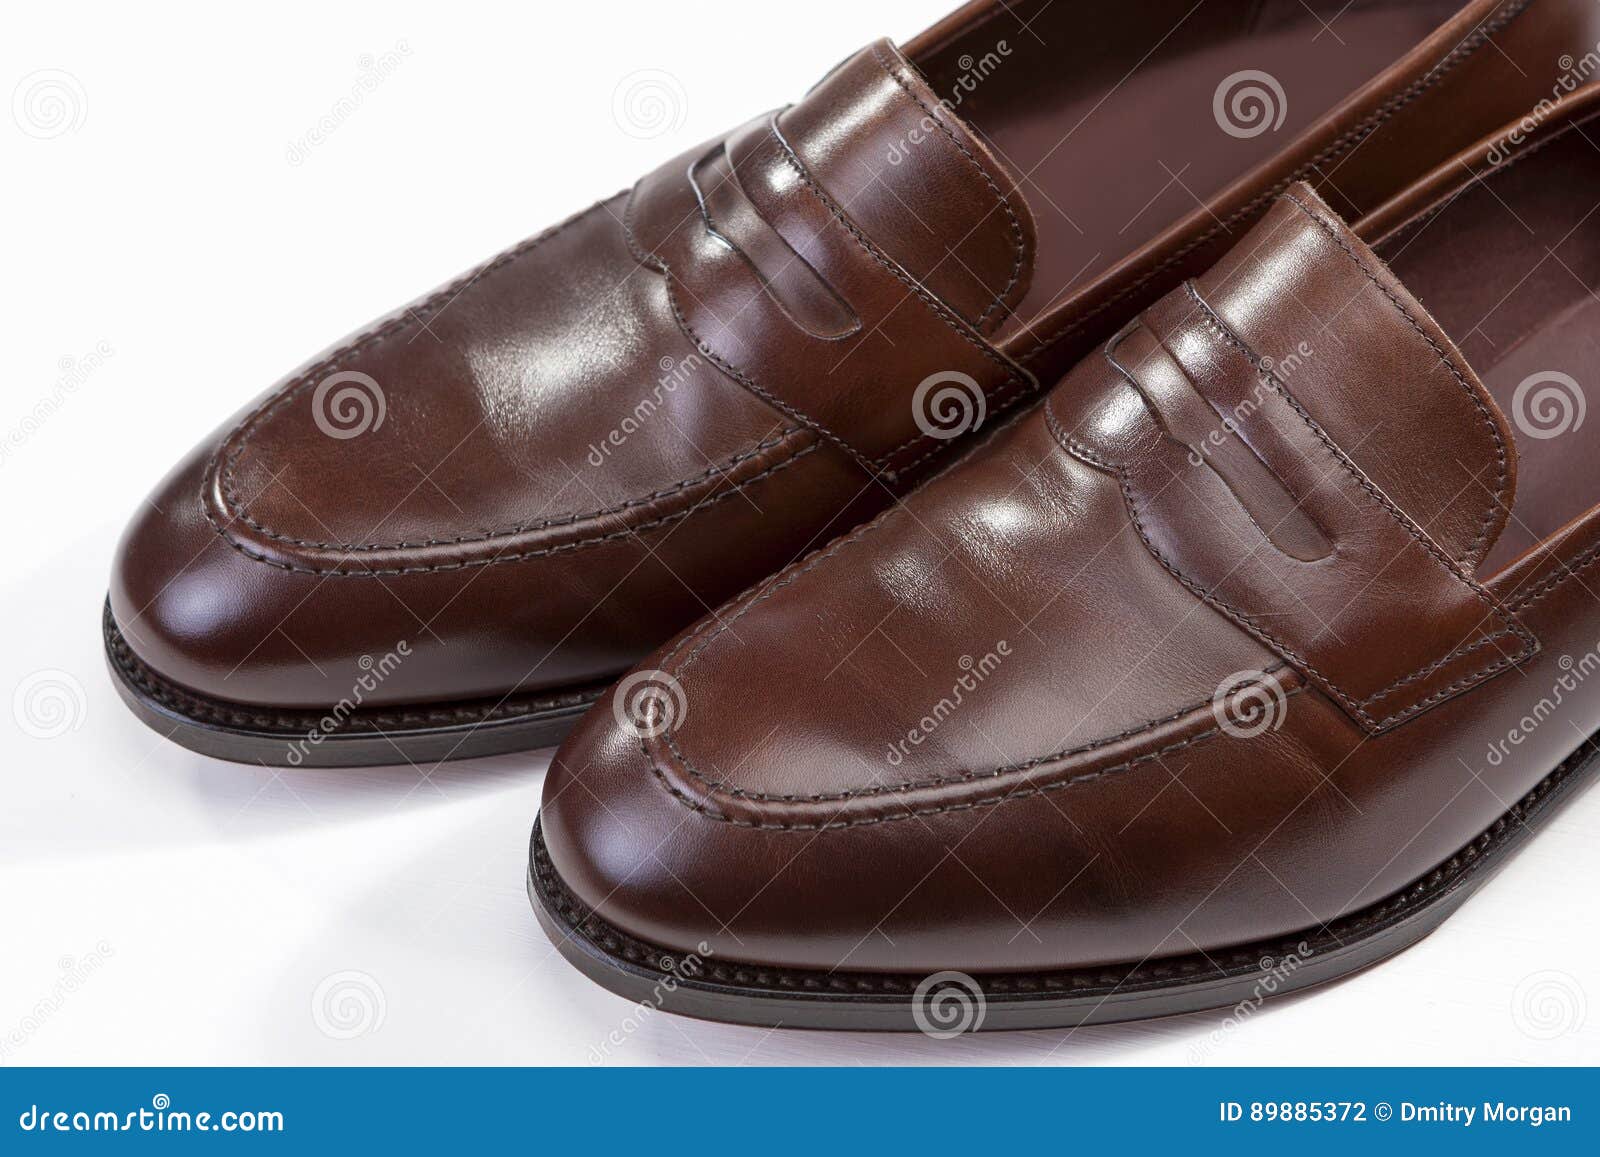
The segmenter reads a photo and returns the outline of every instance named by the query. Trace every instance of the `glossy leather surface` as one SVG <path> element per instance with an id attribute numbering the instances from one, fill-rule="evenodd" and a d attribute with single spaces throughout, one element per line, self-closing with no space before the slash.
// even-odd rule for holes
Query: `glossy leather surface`
<path id="1" fill-rule="evenodd" d="M 510 250 L 317 357 L 226 422 L 159 486 L 126 531 L 111 578 L 110 605 L 132 651 L 160 677 L 209 697 L 260 708 L 318 708 L 346 696 L 369 658 L 406 639 L 414 656 L 365 696 L 369 706 L 440 704 L 591 685 L 612 677 L 721 601 L 890 504 L 972 440 L 954 433 L 980 413 L 988 430 L 1038 397 L 1039 384 L 1246 226 L 1295 172 L 1340 190 L 1340 206 L 1375 204 L 1458 137 L 1504 119 L 1499 107 L 1548 90 L 1554 61 L 1595 7 L 1537 2 L 1358 6 L 1346 26 L 1353 55 L 1323 52 L 1317 85 L 1291 91 L 1298 133 L 1257 138 L 1212 177 L 1228 185 L 1180 220 L 1153 214 L 1124 235 L 1096 216 L 1084 235 L 1107 258 L 1100 272 L 1075 280 L 1058 268 L 1079 242 L 1052 193 L 1002 154 L 1022 138 L 1070 140 L 1086 99 L 1107 97 L 1148 48 L 1124 24 L 1131 7 L 1063 6 L 1039 28 L 1077 46 L 1083 26 L 1104 34 L 1103 84 L 1061 95 L 1049 80 L 1059 66 L 1030 46 L 1007 5 L 971 5 L 911 43 L 912 61 L 884 40 L 853 55 L 800 101 L 670 160 L 631 189 Z M 1313 35 L 1305 6 L 1266 5 L 1254 24 L 1211 5 L 1184 34 L 1209 52 L 1179 55 L 1165 67 L 1214 87 L 1215 49 L 1248 56 L 1253 36 Z M 922 78 L 1008 37 L 1018 46 L 989 96 L 960 107 Z M 1128 155 L 1100 153 L 1095 185 L 1113 187 L 1137 164 L 1148 171 L 1172 138 L 1129 123 L 1115 135 Z M 1486 70 L 1498 72 L 1442 107 L 1434 98 Z M 954 407 L 954 430 L 929 418 L 932 397 Z"/>
<path id="2" fill-rule="evenodd" d="M 1482 568 L 1517 505 L 1518 457 L 1583 458 L 1588 442 L 1532 438 L 1510 421 L 1445 329 L 1309 185 L 1297 184 L 1225 259 L 1139 315 L 1028 412 L 887 513 L 748 592 L 645 661 L 665 711 L 642 720 L 597 708 L 560 750 L 547 780 L 541 822 L 550 857 L 568 887 L 610 924 L 648 942 L 758 966 L 897 972 L 1055 970 L 1211 951 L 1312 929 L 1391 895 L 1458 853 L 1600 726 L 1600 616 L 1586 569 L 1600 556 L 1600 506 L 1499 570 Z M 1432 227 L 1445 239 L 1415 271 L 1442 287 L 1475 236 L 1444 224 L 1482 192 L 1524 218 L 1552 188 L 1577 216 L 1594 207 L 1586 160 L 1600 100 L 1593 91 L 1544 119 L 1500 166 L 1478 163 L 1492 143 L 1450 163 L 1361 228 L 1397 261 Z M 1581 350 L 1566 314 L 1548 319 L 1546 354 Z M 1487 283 L 1473 297 L 1480 310 L 1512 295 Z"/>

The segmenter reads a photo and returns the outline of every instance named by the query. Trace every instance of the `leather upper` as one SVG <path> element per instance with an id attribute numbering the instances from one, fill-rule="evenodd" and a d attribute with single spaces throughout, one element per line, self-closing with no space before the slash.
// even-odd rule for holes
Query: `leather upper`
<path id="1" fill-rule="evenodd" d="M 1033 229 L 1027 209 L 982 145 L 945 112 L 890 44 L 883 41 L 850 58 L 800 103 L 668 162 L 633 188 L 516 247 L 350 339 L 270 390 L 177 468 L 125 534 L 111 589 L 113 611 L 135 652 L 170 679 L 219 697 L 258 705 L 317 706 L 345 695 L 362 655 L 408 640 L 416 656 L 366 697 L 369 704 L 441 701 L 591 683 L 622 671 L 665 629 L 692 619 L 818 539 L 879 509 L 903 475 L 950 446 L 935 401 L 914 409 L 911 395 L 930 373 L 950 374 L 963 402 L 996 416 L 1033 394 L 1037 383 L 986 338 L 1027 283 Z M 862 182 L 861 160 L 918 133 L 903 163 Z M 904 204 L 938 194 L 915 215 Z"/>
<path id="2" fill-rule="evenodd" d="M 1431 159 L 1546 89 L 1558 55 L 1600 19 L 1588 0 L 1471 0 L 1400 12 L 1355 10 L 1344 25 L 1351 53 L 1313 52 L 1312 15 L 1298 2 L 1243 12 L 1211 6 L 1134 77 L 1149 50 L 1139 12 L 971 4 L 914 41 L 917 66 L 886 40 L 855 53 L 800 101 L 684 152 L 633 186 L 366 327 L 289 375 L 216 430 L 159 485 L 125 531 L 110 582 L 112 616 L 134 655 L 158 677 L 202 696 L 262 711 L 323 708 L 346 697 L 372 657 L 407 641 L 412 658 L 363 695 L 367 706 L 412 707 L 594 691 L 679 629 L 771 572 L 874 514 L 1038 396 L 1040 387 L 1139 308 L 1213 261 L 1295 174 L 1309 176 L 1343 208 L 1371 206 Z M 1216 129 L 1212 180 L 1227 187 L 1200 200 L 1163 178 L 1161 195 L 1125 226 L 1122 181 L 1158 174 L 1165 120 L 1134 119 L 1070 177 L 1086 191 L 1085 232 L 1039 180 L 1103 131 L 1106 102 L 1131 75 L 1130 109 L 1160 94 L 1161 78 L 1211 89 L 1214 69 L 1258 41 L 1308 53 L 1316 72 L 1291 87 L 1299 134 L 1242 141 Z M 1051 56 L 1023 53 L 1024 17 L 1058 37 L 1086 21 L 1106 47 L 1081 78 L 1058 76 Z M 999 62 L 969 96 L 960 79 L 974 55 Z M 1043 156 L 1023 169 L 1003 152 L 1028 147 Z M 1069 243 L 1096 251 L 1081 278 Z"/>
<path id="3" fill-rule="evenodd" d="M 884 515 L 755 588 L 649 658 L 630 680 L 649 679 L 665 711 L 640 720 L 623 700 L 590 713 L 553 761 L 540 816 L 551 860 L 570 891 L 612 925 L 646 942 L 758 967 L 899 972 L 1061 970 L 1228 948 L 1317 927 L 1389 896 L 1465 848 L 1600 724 L 1600 688 L 1578 687 L 1563 725 L 1529 730 L 1510 761 L 1483 758 L 1594 642 L 1600 623 L 1568 562 L 1584 563 L 1596 518 L 1541 551 L 1484 581 L 1476 574 L 1514 504 L 1517 452 L 1507 419 L 1450 339 L 1378 258 L 1307 185 L 1295 185 L 1223 261 L 1143 312 L 1057 385 L 1044 402 Z"/>

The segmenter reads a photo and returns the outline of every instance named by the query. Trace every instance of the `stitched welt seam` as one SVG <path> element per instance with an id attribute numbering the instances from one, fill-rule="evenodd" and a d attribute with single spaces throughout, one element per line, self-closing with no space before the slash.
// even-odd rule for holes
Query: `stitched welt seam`
<path id="1" fill-rule="evenodd" d="M 316 727 L 336 705 L 320 711 L 280 711 L 210 699 L 171 684 L 136 656 L 118 631 L 108 611 L 103 628 L 109 654 L 121 675 L 161 703 L 193 719 L 237 726 L 244 724 L 283 730 L 287 739 L 302 736 L 307 729 Z M 518 699 L 506 697 L 479 705 L 419 705 L 410 709 L 358 709 L 347 716 L 344 725 L 365 736 L 382 729 L 486 722 L 492 719 L 509 719 L 588 704 L 601 694 L 603 686 L 575 692 L 555 692 Z"/>
<path id="2" fill-rule="evenodd" d="M 1382 924 L 1396 912 L 1414 910 L 1464 876 L 1507 830 L 1517 830 L 1528 812 L 1543 805 L 1552 788 L 1578 770 L 1577 757 L 1593 754 L 1587 747 L 1582 747 L 1509 807 L 1501 816 L 1444 862 L 1371 905 L 1333 920 L 1324 927 L 1332 944 L 1343 945 L 1351 936 Z M 1215 975 L 1217 965 L 1256 967 L 1264 955 L 1278 956 L 1304 943 L 1303 935 L 1292 933 L 1286 937 L 1270 937 L 1242 947 L 1212 950 L 1192 957 L 1142 962 L 1130 971 L 1099 968 L 1063 969 L 984 975 L 984 988 L 991 993 L 1011 990 L 1029 993 L 1057 984 L 1061 978 L 1085 978 L 1118 992 L 1140 978 L 1162 978 L 1203 973 Z M 574 895 L 556 872 L 541 838 L 535 840 L 531 865 L 568 927 L 591 943 L 636 962 L 655 962 L 672 951 L 640 940 L 609 923 Z M 924 973 L 858 973 L 770 968 L 761 964 L 728 960 L 714 956 L 710 974 L 716 980 L 749 985 L 752 979 L 772 990 L 806 988 L 819 981 L 836 990 L 913 992 L 924 979 Z M 1060 987 L 1076 988 L 1070 981 Z"/>

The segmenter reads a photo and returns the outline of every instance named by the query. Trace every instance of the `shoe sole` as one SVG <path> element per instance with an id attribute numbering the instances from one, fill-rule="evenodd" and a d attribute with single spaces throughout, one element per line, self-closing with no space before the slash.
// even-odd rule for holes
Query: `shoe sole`
<path id="1" fill-rule="evenodd" d="M 1440 866 L 1400 892 L 1324 927 L 1225 951 L 1065 972 L 973 975 L 946 972 L 930 997 L 919 988 L 933 976 L 784 970 L 659 947 L 621 932 L 598 917 L 568 890 L 549 861 L 538 822 L 534 825 L 527 886 L 537 918 L 562 955 L 592 980 L 626 999 L 668 1011 L 709 1020 L 759 1026 L 833 1030 L 924 1031 L 942 1037 L 964 1030 L 1046 1029 L 1146 1019 L 1258 1003 L 1350 975 L 1405 950 L 1435 929 L 1495 873 L 1528 838 L 1592 781 L 1600 745 L 1593 736 L 1490 827 Z"/>
<path id="2" fill-rule="evenodd" d="M 108 601 L 102 617 L 106 656 L 119 695 L 140 720 L 172 741 L 202 754 L 234 762 L 295 767 L 346 767 L 447 761 L 552 746 L 564 738 L 591 703 L 604 694 L 607 685 L 474 702 L 351 709 L 324 731 L 332 705 L 323 711 L 258 708 L 205 697 L 165 680 L 134 655 L 115 622 Z"/>

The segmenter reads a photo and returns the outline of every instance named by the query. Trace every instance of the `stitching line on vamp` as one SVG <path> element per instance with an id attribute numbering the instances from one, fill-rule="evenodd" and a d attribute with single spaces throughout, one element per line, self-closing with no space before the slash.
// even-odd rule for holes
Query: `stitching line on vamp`
<path id="1" fill-rule="evenodd" d="M 1016 799 L 1028 798 L 1073 787 L 1124 771 L 1180 750 L 1196 746 L 1222 734 L 1221 729 L 1215 727 L 1123 762 L 1046 784 L 1023 785 L 1000 794 L 980 797 L 958 803 L 910 809 L 886 815 L 816 823 L 781 823 L 744 820 L 722 814 L 691 798 L 666 780 L 664 773 L 651 757 L 647 746 L 642 740 L 640 745 L 651 772 L 668 792 L 683 805 L 709 819 L 734 826 L 760 830 L 824 832 L 886 823 L 998 805 Z M 1303 692 L 1306 688 L 1302 686 L 1285 693 L 1285 700 Z"/>
<path id="2" fill-rule="evenodd" d="M 969 769 L 945 775 L 832 793 L 798 794 L 773 794 L 743 789 L 712 779 L 699 770 L 675 743 L 670 730 L 664 734 L 673 752 L 686 771 L 710 791 L 743 800 L 783 803 L 839 802 L 993 778 L 1092 752 L 1174 722 L 1209 707 L 1212 701 L 1209 697 L 1163 716 L 1133 725 L 1117 733 L 1023 761 L 981 770 Z M 1284 669 L 1285 663 L 1266 669 L 1262 674 L 1271 674 Z M 1201 736 L 1197 735 L 1184 740 L 1185 745 L 1197 741 Z M 1162 748 L 1163 753 L 1178 748 Z M 1206 734 L 1214 733 L 1217 729 L 1212 727 Z M 1140 756 L 1135 761 L 1152 757 Z"/>
<path id="3" fill-rule="evenodd" d="M 1232 332 L 1204 299 L 1192 282 L 1185 282 L 1185 289 L 1202 311 L 1207 325 L 1220 340 L 1240 354 L 1296 413 L 1345 471 L 1408 533 L 1451 578 L 1467 588 L 1488 612 L 1508 627 L 1502 634 L 1514 634 L 1524 642 L 1523 653 L 1510 659 L 1498 660 L 1438 693 L 1378 720 L 1364 706 L 1412 679 L 1409 675 L 1363 701 L 1354 697 L 1256 621 L 1255 617 L 1237 608 L 1189 578 L 1157 548 L 1146 531 L 1126 471 L 1119 466 L 1109 465 L 1117 475 L 1135 528 L 1153 556 L 1199 598 L 1217 607 L 1250 631 L 1271 644 L 1297 666 L 1316 677 L 1350 711 L 1375 730 L 1405 719 L 1453 692 L 1481 680 L 1537 651 L 1537 640 L 1510 617 L 1509 611 L 1499 607 L 1483 588 L 1464 576 L 1344 455 L 1303 407 L 1270 372 L 1262 371 L 1254 351 Z M 1080 456 L 1076 440 L 1059 427 L 1047 407 L 1047 421 L 1067 450 Z M 1446 662 L 1475 648 L 1462 646 L 1444 658 Z"/>
<path id="4" fill-rule="evenodd" d="M 1114 474 L 1122 493 L 1131 522 L 1147 550 L 1168 572 L 1197 598 L 1225 615 L 1251 634 L 1267 642 L 1297 667 L 1318 679 L 1349 710 L 1371 726 L 1378 726 L 1363 706 L 1314 665 L 1257 622 L 1254 616 L 1234 606 L 1188 577 L 1158 548 L 1146 530 L 1127 472 L 1122 466 L 1107 462 L 1061 427 L 1053 412 L 1047 408 L 1047 421 L 1053 434 L 1068 453 L 1091 465 Z"/>
<path id="5" fill-rule="evenodd" d="M 874 818 L 819 824 L 763 824 L 724 816 L 684 793 L 669 781 L 651 753 L 647 740 L 640 740 L 640 750 L 652 775 L 666 792 L 684 806 L 711 819 L 736 826 L 789 831 L 824 831 L 964 810 L 1064 788 L 1137 765 L 1214 736 L 1219 730 L 1214 728 L 1166 748 L 1068 780 L 1009 791 L 1003 795 Z M 678 641 L 661 658 L 661 669 L 680 678 L 713 642 L 761 602 L 883 526 L 898 510 L 892 506 L 806 561 L 794 563 L 768 581 L 746 593 L 732 615 L 714 617 Z M 676 742 L 674 723 L 664 733 L 669 752 L 692 777 L 716 791 L 714 783 L 694 766 Z M 1125 732 L 1074 750 L 1091 750 L 1169 722 L 1196 708 L 1191 707 L 1167 717 L 1149 721 Z M 732 789 L 721 789 L 748 799 L 786 799 Z M 948 780 L 944 778 L 905 784 L 911 788 L 936 786 Z M 798 799 L 824 802 L 832 798 L 825 794 Z M 1061 756 L 1055 754 L 1031 762 L 1033 767 Z M 1030 766 L 1026 763 L 992 773 L 996 775 Z M 876 794 L 894 789 L 886 788 L 871 792 L 856 792 L 854 796 Z M 1306 690 L 1303 685 L 1288 692 L 1286 698 Z M 1056 430 L 1047 402 L 1046 421 Z M 674 664 L 675 658 L 688 647 L 681 662 Z M 987 777 L 972 773 L 973 779 Z"/>
<path id="6" fill-rule="evenodd" d="M 228 535 L 208 509 L 204 512 L 214 528 L 232 548 L 255 561 L 289 572 L 332 577 L 380 577 L 443 572 L 522 561 L 566 552 L 637 535 L 641 532 L 682 520 L 707 507 L 742 493 L 745 488 L 794 464 L 821 445 L 820 441 L 813 441 L 740 483 L 689 507 L 639 524 L 601 535 L 578 539 L 545 548 L 449 563 L 401 567 L 349 569 L 307 567 L 272 559 L 251 550 Z"/>
<path id="7" fill-rule="evenodd" d="M 1190 295 L 1201 308 L 1212 331 L 1245 358 L 1302 420 L 1345 471 L 1454 581 L 1467 588 L 1489 613 L 1504 623 L 1528 645 L 1536 647 L 1536 640 L 1510 618 L 1509 612 L 1500 607 L 1481 586 L 1463 574 L 1453 562 L 1378 488 L 1365 476 L 1270 370 L 1263 370 L 1260 358 L 1224 321 L 1200 295 L 1192 281 L 1185 285 Z M 1397 300 L 1389 296 L 1395 307 L 1415 324 Z"/>
<path id="8" fill-rule="evenodd" d="M 735 609 L 731 616 L 708 616 L 700 624 L 683 635 L 661 658 L 660 668 L 675 676 L 684 673 L 717 638 L 757 604 L 847 547 L 862 540 L 885 524 L 898 510 L 898 506 L 891 506 L 824 548 L 796 560 L 772 576 L 753 585 L 728 601 L 724 606 Z M 1026 416 L 1025 411 L 992 428 L 987 434 L 975 440 L 965 452 L 955 457 L 923 484 L 928 485 L 956 468 L 1002 433 Z M 680 801 L 693 806 L 693 802 L 676 790 L 658 770 L 646 749 L 647 760 L 662 787 Z M 691 647 L 680 664 L 674 667 L 673 662 L 686 647 Z M 668 734 L 675 729 L 675 724 L 669 724 Z"/>
<path id="9" fill-rule="evenodd" d="M 208 461 L 204 478 L 219 477 L 220 489 L 230 521 L 242 516 L 242 511 L 235 508 L 233 479 L 237 464 L 257 424 L 348 358 L 414 327 L 443 303 L 447 303 L 473 283 L 513 263 L 545 242 L 585 220 L 607 202 L 601 201 L 553 227 L 516 245 L 483 263 L 431 295 L 417 307 L 370 329 L 311 366 L 252 410 L 218 445 Z M 213 524 L 230 544 L 240 545 L 211 517 Z M 228 454 L 219 476 L 218 472 L 225 450 Z M 202 484 L 202 507 L 207 508 Z"/>
<path id="10" fill-rule="evenodd" d="M 242 512 L 234 516 L 266 537 L 295 546 L 353 553 L 425 548 L 439 546 L 467 545 L 528 532 L 575 524 L 627 511 L 673 495 L 709 479 L 717 478 L 739 465 L 778 445 L 791 435 L 801 431 L 804 427 L 790 426 L 782 429 L 775 435 L 700 473 L 658 490 L 594 511 L 563 515 L 535 522 L 520 523 L 509 527 L 471 535 L 381 544 L 342 544 L 299 539 L 281 534 L 259 524 Z"/>
<path id="11" fill-rule="evenodd" d="M 1553 571 L 1525 591 L 1518 594 L 1507 605 L 1510 610 L 1521 610 L 1541 600 L 1566 581 L 1577 577 L 1578 572 L 1600 561 L 1600 542 L 1579 552 L 1568 562 L 1552 557 Z"/>

